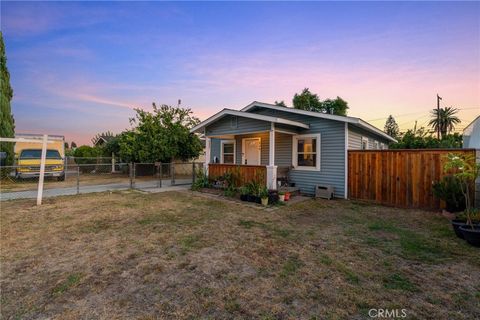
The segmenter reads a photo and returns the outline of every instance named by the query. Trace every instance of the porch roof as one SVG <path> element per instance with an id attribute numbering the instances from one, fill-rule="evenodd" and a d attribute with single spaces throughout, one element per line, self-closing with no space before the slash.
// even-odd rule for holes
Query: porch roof
<path id="1" fill-rule="evenodd" d="M 199 124 L 191 129 L 190 132 L 194 133 L 195 132 L 201 133 L 203 128 L 208 125 L 220 119 L 225 116 L 230 115 L 247 118 L 274 123 L 282 124 L 307 129 L 309 128 L 309 125 L 307 124 L 282 118 L 263 115 L 241 111 L 234 110 L 230 109 L 223 109 L 223 110 L 203 121 Z"/>

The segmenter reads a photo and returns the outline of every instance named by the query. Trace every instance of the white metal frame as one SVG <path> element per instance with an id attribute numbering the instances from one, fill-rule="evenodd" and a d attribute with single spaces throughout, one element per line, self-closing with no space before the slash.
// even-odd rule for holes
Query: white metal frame
<path id="1" fill-rule="evenodd" d="M 224 144 L 232 144 L 233 142 L 233 164 L 236 164 L 236 140 L 234 139 L 230 139 L 232 140 L 221 140 L 221 153 L 220 155 L 221 159 L 221 163 L 224 164 Z"/>
<path id="2" fill-rule="evenodd" d="M 259 166 L 261 163 L 261 138 L 259 137 L 250 137 L 248 138 L 242 138 L 242 159 L 241 163 L 242 165 L 245 164 L 245 150 L 246 152 L 245 145 L 246 145 L 245 142 L 247 140 L 257 140 L 259 141 L 258 158 L 259 159 L 258 164 Z"/>
<path id="3" fill-rule="evenodd" d="M 294 170 L 315 171 L 320 171 L 321 167 L 321 160 L 320 162 L 321 154 L 321 133 L 315 133 L 311 134 L 296 135 L 292 136 L 292 163 Z M 312 138 L 316 139 L 316 167 L 304 166 L 298 166 L 298 140 L 303 138 Z"/>
<path id="4" fill-rule="evenodd" d="M 43 193 L 44 178 L 45 170 L 46 157 L 47 145 L 48 143 L 52 143 L 55 141 L 48 141 L 48 135 L 43 135 L 42 140 L 38 139 L 13 138 L 0 138 L 0 142 L 15 142 L 41 143 L 42 145 L 41 159 L 40 168 L 39 181 L 38 185 L 37 200 L 37 205 L 41 205 L 42 201 Z"/>

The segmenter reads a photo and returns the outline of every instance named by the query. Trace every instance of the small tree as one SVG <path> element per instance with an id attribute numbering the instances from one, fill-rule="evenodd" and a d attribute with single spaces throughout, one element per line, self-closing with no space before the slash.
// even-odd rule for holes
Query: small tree
<path id="1" fill-rule="evenodd" d="M 197 135 L 190 133 L 189 129 L 199 123 L 199 119 L 193 116 L 191 109 L 163 105 L 158 107 L 153 102 L 153 112 L 148 112 L 141 109 L 135 109 L 137 115 L 129 120 L 133 128 L 122 133 L 119 138 L 119 154 L 123 161 L 148 162 L 169 162 L 176 159 L 186 160 L 198 157 L 202 147 L 200 140 Z"/>
<path id="2" fill-rule="evenodd" d="M 73 149 L 77 148 L 77 145 L 73 140 L 70 145 L 70 148 Z"/>
<path id="3" fill-rule="evenodd" d="M 453 176 L 459 180 L 461 191 L 465 199 L 465 203 L 466 207 L 465 211 L 467 218 L 467 222 L 473 229 L 473 224 L 472 220 L 474 212 L 470 197 L 470 186 L 480 174 L 480 165 L 476 164 L 476 160 L 474 155 L 468 154 L 463 155 L 451 154 L 447 154 L 447 161 L 444 166 L 444 170 L 448 172 L 453 171 Z"/>
<path id="4" fill-rule="evenodd" d="M 282 100 L 280 101 L 275 101 L 275 102 L 274 104 L 278 106 L 287 107 L 284 101 Z"/>
<path id="5" fill-rule="evenodd" d="M 385 133 L 386 133 L 392 137 L 395 138 L 397 138 L 399 134 L 399 127 L 394 118 L 392 115 L 389 115 L 389 116 L 386 121 L 384 128 Z"/>

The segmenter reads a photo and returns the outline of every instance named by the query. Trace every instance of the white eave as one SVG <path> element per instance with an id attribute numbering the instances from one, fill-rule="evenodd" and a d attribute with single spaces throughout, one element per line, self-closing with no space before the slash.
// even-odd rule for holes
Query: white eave
<path id="1" fill-rule="evenodd" d="M 363 120 L 359 118 L 344 116 L 335 115 L 303 110 L 280 106 L 255 101 L 250 104 L 241 110 L 243 112 L 247 112 L 253 108 L 258 107 L 271 109 L 281 111 L 304 115 L 314 117 L 344 122 L 360 127 L 366 130 L 374 133 L 385 138 L 393 142 L 397 142 L 398 141 L 381 130 L 377 128 Z"/>
<path id="2" fill-rule="evenodd" d="M 302 128 L 309 129 L 309 125 L 303 123 L 282 118 L 275 117 L 262 115 L 229 109 L 223 109 L 223 110 L 203 121 L 196 126 L 189 130 L 191 133 L 196 132 L 213 122 L 227 115 L 229 115 L 247 118 L 274 123 L 283 124 Z"/>

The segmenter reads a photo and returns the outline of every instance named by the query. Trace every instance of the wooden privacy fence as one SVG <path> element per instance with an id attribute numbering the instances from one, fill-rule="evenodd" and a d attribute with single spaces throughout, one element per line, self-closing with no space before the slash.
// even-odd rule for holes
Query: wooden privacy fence
<path id="1" fill-rule="evenodd" d="M 232 173 L 235 175 L 236 187 L 241 186 L 247 183 L 255 180 L 264 185 L 266 184 L 266 166 L 247 165 L 225 164 L 209 164 L 209 170 L 208 174 L 210 179 L 215 179 L 222 176 L 226 173 Z"/>
<path id="2" fill-rule="evenodd" d="M 413 208 L 436 209 L 440 208 L 440 201 L 433 196 L 432 184 L 442 178 L 445 174 L 443 168 L 446 160 L 446 156 L 450 153 L 461 154 L 476 154 L 474 149 L 444 149 L 440 150 L 432 149 L 407 149 L 405 150 L 376 150 L 348 151 L 348 194 L 350 199 L 365 200 L 385 205 L 406 208 Z"/>

